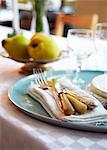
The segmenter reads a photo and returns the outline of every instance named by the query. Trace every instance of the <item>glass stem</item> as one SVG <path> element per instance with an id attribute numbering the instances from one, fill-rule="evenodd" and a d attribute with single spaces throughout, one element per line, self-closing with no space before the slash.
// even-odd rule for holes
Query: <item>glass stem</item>
<path id="1" fill-rule="evenodd" d="M 82 62 L 80 57 L 77 57 L 77 65 L 76 69 L 75 80 L 78 81 L 80 77 L 81 68 Z"/>

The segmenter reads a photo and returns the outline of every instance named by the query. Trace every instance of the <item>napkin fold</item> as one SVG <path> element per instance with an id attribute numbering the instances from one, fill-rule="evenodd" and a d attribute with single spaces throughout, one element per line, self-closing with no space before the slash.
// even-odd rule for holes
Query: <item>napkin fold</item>
<path id="1" fill-rule="evenodd" d="M 57 80 L 57 81 L 61 86 L 62 88 L 66 88 L 70 90 L 71 90 L 77 94 L 77 95 L 90 100 L 94 101 L 97 106 L 96 108 L 83 114 L 78 115 L 74 115 L 66 116 L 65 115 L 59 108 L 56 102 L 57 100 L 53 95 L 50 90 L 44 90 L 38 87 L 36 84 L 32 83 L 29 85 L 28 90 L 28 94 L 31 96 L 40 103 L 43 107 L 49 114 L 52 118 L 61 120 L 65 121 L 80 122 L 94 122 L 107 119 L 107 111 L 99 101 L 91 95 L 86 92 L 87 91 L 82 90 L 73 84 L 72 83 L 72 82 L 67 79 L 64 79 L 62 78 Z"/>
<path id="2" fill-rule="evenodd" d="M 35 84 L 32 82 L 28 88 L 28 94 L 40 103 L 43 107 L 48 113 L 51 117 L 55 119 L 58 118 L 56 119 L 61 119 L 61 121 L 64 117 L 64 113 L 62 113 L 58 107 L 58 106 L 55 99 L 52 94 L 51 91 L 47 90 L 44 90 L 40 88 Z"/>

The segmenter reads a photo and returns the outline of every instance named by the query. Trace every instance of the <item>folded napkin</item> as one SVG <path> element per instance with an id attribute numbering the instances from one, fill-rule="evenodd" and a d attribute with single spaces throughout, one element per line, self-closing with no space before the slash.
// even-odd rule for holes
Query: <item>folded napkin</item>
<path id="1" fill-rule="evenodd" d="M 28 88 L 28 94 L 31 96 L 40 103 L 43 107 L 49 114 L 51 117 L 55 119 L 55 118 L 59 119 L 63 119 L 64 115 L 64 113 L 62 113 L 58 107 L 58 106 L 55 99 L 52 94 L 49 90 L 44 90 L 40 88 L 35 84 L 32 82 Z"/>
<path id="2" fill-rule="evenodd" d="M 95 109 L 85 112 L 87 113 L 76 115 L 71 115 L 67 116 L 61 111 L 56 102 L 57 100 L 53 95 L 50 90 L 44 90 L 38 87 L 36 84 L 32 83 L 30 85 L 28 88 L 28 94 L 31 96 L 40 103 L 49 114 L 52 118 L 57 119 L 64 120 L 64 121 L 81 122 L 93 122 L 105 119 L 107 119 L 107 112 L 104 108 L 102 104 L 95 98 L 91 95 L 87 93 L 88 92 L 82 90 L 73 84 L 67 79 L 65 79 L 61 78 L 63 79 L 58 79 L 57 81 L 61 86 L 62 88 L 66 88 L 76 93 L 77 95 L 87 99 L 91 100 L 95 102 L 97 106 Z"/>

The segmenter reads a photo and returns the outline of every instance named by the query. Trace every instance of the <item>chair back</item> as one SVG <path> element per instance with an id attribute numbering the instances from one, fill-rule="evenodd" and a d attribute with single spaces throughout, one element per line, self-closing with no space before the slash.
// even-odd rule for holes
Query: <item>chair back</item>
<path id="1" fill-rule="evenodd" d="M 67 24 L 76 26 L 78 28 L 82 28 L 93 29 L 91 30 L 95 31 L 96 25 L 97 22 L 98 24 L 98 16 L 97 14 L 89 15 L 83 15 L 79 16 L 73 15 L 62 14 L 58 14 L 56 17 L 55 26 L 55 35 L 59 36 L 63 36 L 64 29 L 64 25 Z"/>

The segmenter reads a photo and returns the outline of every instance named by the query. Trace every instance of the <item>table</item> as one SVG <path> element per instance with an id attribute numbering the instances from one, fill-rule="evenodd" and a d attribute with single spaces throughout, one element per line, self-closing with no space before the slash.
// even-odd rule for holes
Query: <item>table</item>
<path id="1" fill-rule="evenodd" d="M 18 71 L 23 64 L 22 63 L 18 63 L 12 60 L 5 58 L 0 57 L 0 149 L 3 150 L 35 150 L 35 149 L 40 150 L 73 150 L 96 150 L 94 149 L 102 150 L 106 150 L 107 148 L 107 134 L 101 133 L 97 133 L 87 132 L 69 129 L 64 128 L 48 124 L 37 120 L 28 116 L 16 108 L 9 99 L 7 93 L 8 95 L 8 90 L 15 81 L 24 77 L 24 75 L 20 74 Z M 83 65 L 83 69 L 87 68 L 92 69 L 107 70 L 106 65 L 102 67 L 102 65 L 100 65 L 94 63 L 94 65 L 90 59 L 88 63 Z M 52 66 L 55 70 L 62 69 L 64 69 L 60 67 L 67 67 L 67 65 L 64 66 L 65 62 L 70 63 L 66 60 L 61 60 L 61 61 L 51 64 Z M 0 41 L 4 38 L 6 37 L 7 33 L 11 32 L 11 29 L 9 28 L 4 27 L 0 26 Z M 58 43 L 59 46 L 64 49 L 66 48 L 66 39 L 64 38 L 57 37 L 53 37 Z M 26 36 L 30 38 L 32 34 L 28 32 L 24 32 Z M 72 63 L 72 67 L 74 64 L 74 69 L 76 64 Z M 2 48 L 0 45 L 0 50 L 2 50 Z M 68 67 L 67 69 L 71 69 L 71 65 L 70 68 Z M 89 66 L 90 63 L 90 68 Z"/>

